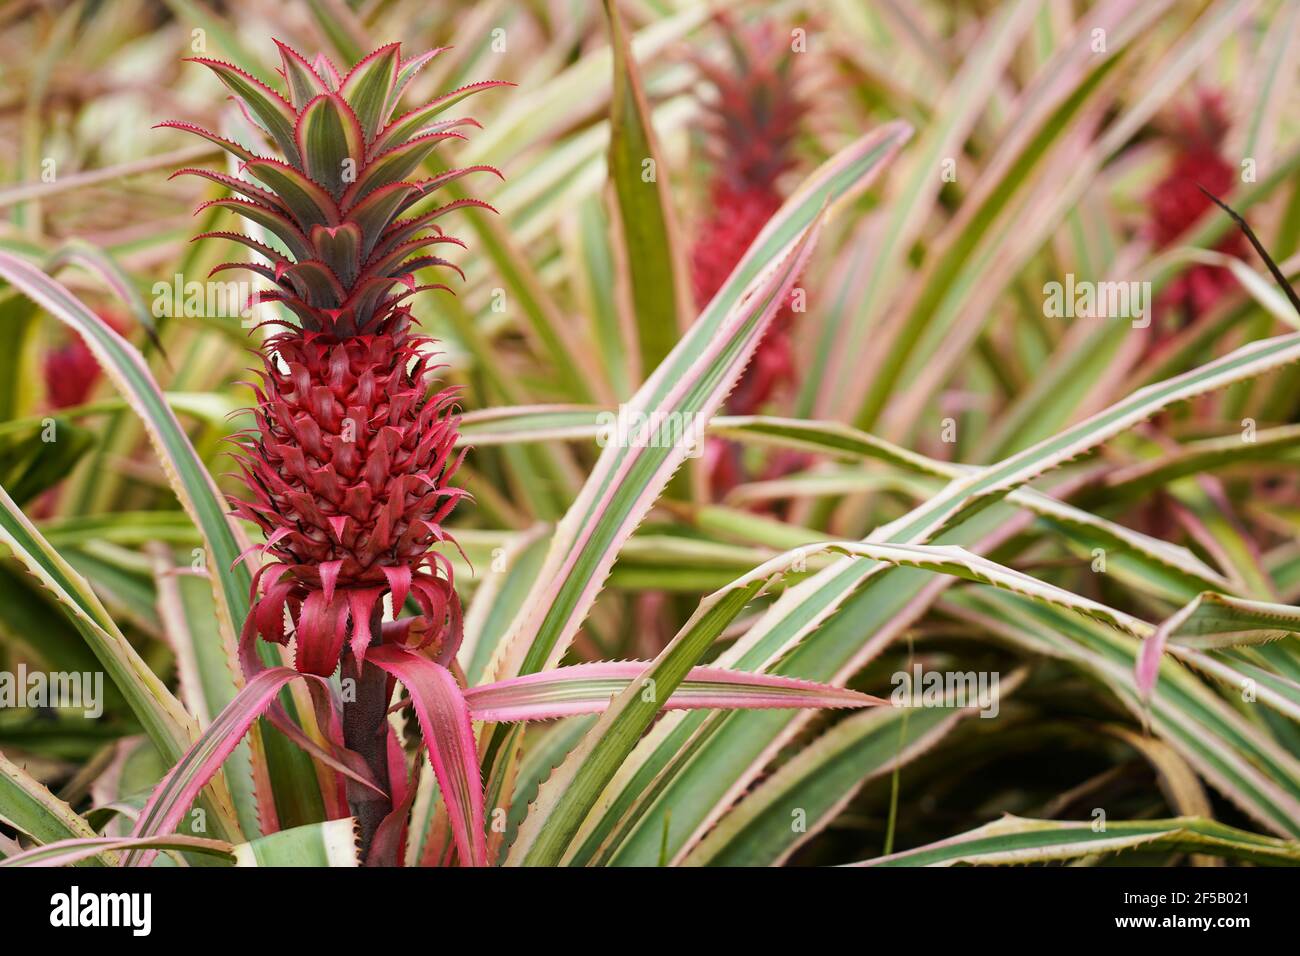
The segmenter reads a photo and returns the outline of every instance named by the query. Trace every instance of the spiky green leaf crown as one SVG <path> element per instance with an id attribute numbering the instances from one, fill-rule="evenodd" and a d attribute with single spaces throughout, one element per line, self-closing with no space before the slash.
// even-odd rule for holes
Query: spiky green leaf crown
<path id="1" fill-rule="evenodd" d="M 771 22 L 741 27 L 725 15 L 718 15 L 718 22 L 724 29 L 733 62 L 728 68 L 697 57 L 695 63 L 716 94 L 705 116 L 707 153 L 720 178 L 733 191 L 774 190 L 777 178 L 795 165 L 794 142 L 808 105 L 796 92 L 795 57 L 789 45 L 783 43 Z"/>
<path id="2" fill-rule="evenodd" d="M 452 169 L 427 179 L 407 181 L 443 140 L 465 138 L 456 128 L 480 125 L 471 118 L 439 119 L 443 112 L 478 91 L 511 83 L 487 81 L 467 85 L 393 119 L 401 94 L 412 78 L 441 48 L 402 61 L 399 42 L 380 47 L 342 75 L 323 54 L 311 61 L 278 40 L 288 98 L 233 65 L 209 58 L 190 58 L 212 70 L 231 91 L 247 117 L 263 129 L 283 157 L 262 156 L 199 126 L 175 121 L 158 125 L 194 132 L 230 152 L 241 161 L 240 169 L 262 184 L 200 168 L 184 168 L 173 175 L 197 175 L 222 184 L 240 196 L 209 201 L 201 205 L 228 208 L 276 236 L 288 251 L 287 255 L 238 232 L 204 233 L 245 244 L 266 259 L 266 263 L 224 263 L 212 272 L 243 268 L 265 277 L 275 288 L 258 296 L 259 301 L 280 301 L 297 316 L 305 330 L 344 336 L 380 329 L 413 293 L 446 286 L 416 284 L 415 272 L 426 267 L 458 268 L 430 252 L 432 246 L 460 241 L 443 233 L 435 221 L 452 209 L 470 205 L 493 208 L 479 199 L 462 199 L 400 219 L 446 184 L 475 171 L 500 172 L 486 164 Z"/>

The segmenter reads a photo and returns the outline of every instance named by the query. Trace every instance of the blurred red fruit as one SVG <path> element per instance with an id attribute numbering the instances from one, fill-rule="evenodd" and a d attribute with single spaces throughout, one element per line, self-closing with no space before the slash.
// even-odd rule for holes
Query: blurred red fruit
<path id="1" fill-rule="evenodd" d="M 1227 196 L 1237 183 L 1237 169 L 1222 156 L 1221 149 L 1230 124 L 1222 92 L 1205 90 L 1198 92 L 1194 105 L 1184 107 L 1177 116 L 1177 128 L 1173 137 L 1179 148 L 1169 172 L 1148 194 L 1150 237 L 1158 249 L 1176 244 L 1213 204 L 1201 191 L 1201 187 L 1219 196 Z M 1214 306 L 1236 283 L 1228 269 L 1199 263 L 1186 269 L 1165 287 L 1155 305 L 1157 323 L 1166 333 L 1185 326 Z M 1228 231 L 1215 249 L 1233 256 L 1243 255 L 1246 241 L 1236 229 Z"/>

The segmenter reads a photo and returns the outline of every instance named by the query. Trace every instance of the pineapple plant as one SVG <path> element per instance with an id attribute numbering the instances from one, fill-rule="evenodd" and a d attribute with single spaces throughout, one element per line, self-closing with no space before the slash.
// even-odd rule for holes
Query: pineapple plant
<path id="1" fill-rule="evenodd" d="M 295 667 L 302 673 L 329 676 L 340 666 L 358 682 L 357 698 L 344 712 L 345 743 L 361 752 L 380 785 L 390 786 L 384 722 L 388 678 L 365 659 L 372 641 L 383 640 L 383 600 L 399 613 L 410 595 L 423 613 L 389 630 L 389 638 L 414 649 L 429 647 L 442 665 L 452 661 L 460 641 L 461 613 L 448 560 L 432 548 L 449 541 L 442 524 L 465 492 L 450 484 L 459 463 L 455 389 L 435 389 L 432 343 L 415 330 L 408 302 L 413 295 L 447 286 L 415 282 L 419 269 L 455 267 L 433 251 L 460 241 L 442 231 L 439 220 L 454 208 L 482 202 L 470 199 L 428 208 L 439 187 L 474 172 L 498 172 L 487 166 L 453 169 L 431 178 L 407 180 L 442 142 L 461 137 L 472 118 L 441 119 L 443 113 L 474 93 L 504 84 L 491 80 L 467 86 L 395 117 L 403 89 L 437 51 L 403 60 L 398 42 L 382 46 L 343 73 L 323 53 L 311 60 L 278 41 L 287 97 L 232 64 L 206 58 L 193 58 L 216 74 L 281 155 L 264 157 L 198 127 L 174 123 L 235 153 L 242 171 L 261 183 L 191 167 L 176 174 L 212 178 L 240 195 L 204 204 L 229 209 L 279 239 L 284 252 L 239 233 L 208 234 L 241 241 L 266 261 L 219 264 L 213 271 L 248 270 L 270 284 L 257 303 L 276 303 L 293 317 L 263 320 L 278 330 L 263 342 L 254 430 L 242 436 L 238 462 L 250 493 L 234 502 L 236 514 L 255 523 L 267 538 L 257 550 L 270 558 L 255 571 L 245 635 L 283 644 L 293 638 Z M 363 852 L 368 849 L 389 806 L 365 791 L 356 796 Z"/>
<path id="2" fill-rule="evenodd" d="M 727 30 L 732 63 L 724 67 L 699 58 L 695 64 L 714 91 L 704 121 L 706 158 L 712 169 L 705 216 L 697 228 L 691 256 L 691 276 L 695 301 L 701 309 L 716 294 L 757 235 L 785 201 L 780 179 L 797 166 L 794 144 L 808 107 L 797 91 L 796 59 L 788 44 L 782 43 L 772 23 Z M 783 386 L 791 382 L 794 372 L 790 335 L 794 313 L 787 301 L 780 311 L 726 405 L 733 414 L 754 414 Z"/>
<path id="3" fill-rule="evenodd" d="M 259 156 L 204 129 L 168 122 L 222 145 L 241 160 L 241 169 L 265 185 L 193 167 L 177 173 L 212 178 L 241 195 L 204 204 L 227 208 L 277 237 L 285 253 L 239 233 L 206 234 L 241 241 L 267 261 L 219 264 L 212 272 L 248 269 L 272 287 L 257 294 L 260 303 L 277 303 L 296 319 L 269 318 L 263 323 L 280 329 L 262 344 L 263 365 L 257 390 L 256 429 L 243 436 L 240 464 L 250 495 L 235 502 L 236 512 L 262 529 L 271 561 L 258 568 L 247 628 L 266 640 L 286 643 L 285 608 L 294 623 L 295 664 L 304 674 L 331 675 L 345 650 L 362 663 L 385 596 L 400 610 L 408 594 L 417 601 L 429 625 L 419 630 L 417 647 L 436 642 L 443 661 L 454 655 L 461 616 L 448 564 L 430 549 L 448 539 L 441 525 L 464 493 L 450 484 L 459 462 L 454 389 L 433 390 L 435 371 L 430 341 L 416 332 L 407 300 L 444 285 L 416 285 L 420 269 L 456 267 L 431 252 L 441 244 L 461 244 L 438 224 L 450 210 L 482 201 L 467 199 L 430 209 L 422 205 L 438 188 L 472 172 L 497 172 L 486 166 L 450 170 L 434 178 L 406 180 L 442 142 L 463 136 L 456 128 L 476 125 L 472 119 L 438 119 L 444 111 L 472 94 L 504 83 L 475 83 L 394 118 L 403 88 L 434 53 L 402 60 L 399 43 L 385 45 L 342 74 L 323 54 L 311 61 L 279 42 L 287 98 L 229 63 L 196 57 L 220 78 L 281 152 L 282 159 Z"/>
<path id="4" fill-rule="evenodd" d="M 799 93 L 795 57 L 789 45 L 782 43 L 772 22 L 737 28 L 727 16 L 718 17 L 725 30 L 732 62 L 724 65 L 696 57 L 695 64 L 713 92 L 706 106 L 703 127 L 706 160 L 713 171 L 707 187 L 707 210 L 697 229 L 691 252 L 691 280 L 695 302 L 702 309 L 718 291 L 756 237 L 784 202 L 781 179 L 798 165 L 794 145 L 808 106 Z M 796 378 L 792 336 L 795 313 L 789 298 L 783 304 L 726 404 L 728 412 L 739 415 L 756 414 Z M 733 443 L 711 438 L 705 449 L 712 493 L 722 496 L 746 477 L 739 448 Z M 807 456 L 784 454 L 769 464 L 768 478 L 798 468 Z"/>
<path id="5" fill-rule="evenodd" d="M 364 862 L 391 866 L 404 857 L 413 788 L 390 716 L 395 682 L 409 695 L 396 706 L 413 708 L 435 772 L 454 839 L 425 847 L 421 860 L 479 865 L 489 862 L 483 783 L 471 719 L 503 723 L 597 712 L 649 665 L 643 662 L 594 663 L 530 673 L 469 689 L 456 659 L 463 635 L 462 611 L 445 547 L 457 545 L 443 524 L 467 493 L 451 483 L 461 461 L 456 388 L 438 387 L 434 341 L 417 331 L 411 297 L 449 287 L 416 280 L 422 269 L 458 267 L 431 252 L 437 245 L 464 245 L 441 229 L 441 217 L 465 206 L 493 207 L 466 197 L 429 209 L 422 205 L 441 187 L 472 172 L 501 173 L 486 164 L 449 169 L 426 179 L 408 179 L 442 144 L 476 121 L 438 117 L 473 93 L 509 83 L 472 83 L 395 117 L 402 90 L 436 51 L 403 60 L 398 42 L 381 47 L 344 72 L 322 54 L 310 59 L 278 42 L 287 94 L 281 94 L 230 62 L 193 57 L 217 76 L 279 157 L 264 155 L 195 125 L 171 121 L 159 125 L 199 135 L 237 157 L 239 176 L 190 166 L 173 174 L 205 177 L 238 195 L 201 204 L 234 212 L 275 237 L 280 248 L 233 230 L 199 235 L 241 244 L 265 261 L 223 262 L 211 274 L 243 269 L 266 281 L 250 305 L 284 310 L 257 323 L 271 332 L 262 340 L 253 427 L 235 437 L 236 457 L 247 491 L 232 498 L 233 514 L 258 527 L 265 540 L 244 550 L 237 561 L 260 562 L 251 576 L 250 608 L 241 625 L 239 658 L 248 685 L 154 793 L 135 830 L 143 842 L 170 831 L 260 714 L 341 776 Z M 667 709 L 858 707 L 880 702 L 868 695 L 805 681 L 697 666 Z M 273 694 L 295 676 L 309 678 L 326 740 L 314 740 L 293 722 Z M 258 640 L 292 649 L 294 669 L 266 666 L 255 648 Z M 337 673 L 352 693 L 331 695 L 327 681 Z"/>

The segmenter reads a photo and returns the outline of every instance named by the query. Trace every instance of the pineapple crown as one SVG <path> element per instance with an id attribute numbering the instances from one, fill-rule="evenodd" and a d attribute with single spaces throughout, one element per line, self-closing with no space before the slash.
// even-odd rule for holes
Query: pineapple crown
<path id="1" fill-rule="evenodd" d="M 440 188 L 472 172 L 502 173 L 487 164 L 454 168 L 428 179 L 406 180 L 444 140 L 465 138 L 459 127 L 481 126 L 471 118 L 440 119 L 443 112 L 483 89 L 515 85 L 504 81 L 484 81 L 464 86 L 394 118 L 401 95 L 416 73 L 446 47 L 402 60 L 399 42 L 377 48 L 343 75 L 323 53 L 310 60 L 277 39 L 287 97 L 232 64 L 208 58 L 188 58 L 211 69 L 227 87 L 246 116 L 266 133 L 283 158 L 263 156 L 194 124 L 170 121 L 158 126 L 182 129 L 207 139 L 240 159 L 240 177 L 198 168 L 185 168 L 172 175 L 195 175 L 220 183 L 240 196 L 206 201 L 195 212 L 214 206 L 230 209 L 280 239 L 288 255 L 239 232 L 213 232 L 195 238 L 222 237 L 252 248 L 268 263 L 223 263 L 211 273 L 243 268 L 265 277 L 275 288 L 258 293 L 257 302 L 279 301 L 299 318 L 303 330 L 346 336 L 382 329 L 410 295 L 446 285 L 416 285 L 415 272 L 427 267 L 459 268 L 429 251 L 441 243 L 464 244 L 443 232 L 435 221 L 453 209 L 472 205 L 495 211 L 488 203 L 466 197 L 423 212 L 415 208 Z"/>
<path id="2" fill-rule="evenodd" d="M 1218 153 L 1231 126 L 1231 122 L 1227 100 L 1222 91 L 1210 88 L 1198 88 L 1191 102 L 1184 102 L 1175 113 L 1173 137 L 1184 149 Z"/>
<path id="3" fill-rule="evenodd" d="M 705 123 L 709 158 L 734 189 L 771 189 L 779 176 L 795 164 L 792 146 L 807 105 L 794 91 L 794 55 L 789 45 L 782 42 L 771 23 L 742 28 L 733 25 L 725 13 L 716 17 L 725 30 L 733 61 L 730 70 L 701 58 L 695 58 L 695 65 L 717 92 Z"/>

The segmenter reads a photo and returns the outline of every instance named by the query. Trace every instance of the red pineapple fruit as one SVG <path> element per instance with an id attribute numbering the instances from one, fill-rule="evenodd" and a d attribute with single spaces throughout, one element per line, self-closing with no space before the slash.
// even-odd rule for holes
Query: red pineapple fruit
<path id="1" fill-rule="evenodd" d="M 263 157 L 194 125 L 165 123 L 206 137 L 237 156 L 250 179 L 191 168 L 176 173 L 203 176 L 240 195 L 203 204 L 231 209 L 279 238 L 287 254 L 238 233 L 211 233 L 249 246 L 267 262 L 227 263 L 214 270 L 247 269 L 265 278 L 273 289 L 257 294 L 259 302 L 279 302 L 298 319 L 264 342 L 254 429 L 242 436 L 238 459 L 251 495 L 234 503 L 236 513 L 261 527 L 272 561 L 257 569 L 244 637 L 288 643 L 285 609 L 292 620 L 296 667 L 304 672 L 328 676 L 338 665 L 349 633 L 351 655 L 363 663 L 386 594 L 398 616 L 409 594 L 421 606 L 423 618 L 404 620 L 392 635 L 448 664 L 460 641 L 460 612 L 447 559 L 432 548 L 450 538 L 441 526 L 465 492 L 449 484 L 457 469 L 455 389 L 434 390 L 436 366 L 428 360 L 429 339 L 414 333 L 409 296 L 444 285 L 416 285 L 415 272 L 426 267 L 456 267 L 429 252 L 437 244 L 461 242 L 443 233 L 436 220 L 457 207 L 488 204 L 466 198 L 426 211 L 414 211 L 441 186 L 473 171 L 498 171 L 486 166 L 452 169 L 427 180 L 406 180 L 443 140 L 464 137 L 456 128 L 479 125 L 471 119 L 441 119 L 442 111 L 498 81 L 471 84 L 392 119 L 404 87 L 436 51 L 403 60 L 395 43 L 379 48 L 343 74 L 323 55 L 311 61 L 280 43 L 287 98 L 230 64 L 199 58 L 229 88 L 249 119 L 261 127 L 283 158 Z"/>
<path id="2" fill-rule="evenodd" d="M 1222 93 L 1203 89 L 1197 93 L 1195 104 L 1178 112 L 1174 139 L 1178 147 L 1171 168 L 1149 193 L 1149 233 L 1157 249 L 1175 244 L 1213 204 L 1200 187 L 1222 197 L 1232 192 L 1238 170 L 1223 157 L 1221 150 L 1230 125 Z M 1230 270 L 1217 266 L 1199 263 L 1185 270 L 1164 289 L 1156 304 L 1157 317 L 1166 332 L 1186 325 L 1205 312 L 1236 285 Z M 1244 238 L 1234 229 L 1219 242 L 1218 251 L 1235 256 L 1244 254 Z"/>
<path id="3" fill-rule="evenodd" d="M 461 458 L 451 456 L 458 431 L 454 388 L 429 393 L 435 370 L 421 351 L 422 337 L 411 334 L 408 314 L 401 312 L 374 326 L 374 332 L 341 338 L 329 333 L 285 333 L 270 340 L 255 412 L 257 431 L 246 443 L 240 462 L 253 499 L 236 502 L 236 512 L 260 525 L 277 560 L 275 577 L 250 615 L 261 637 L 285 643 L 284 609 L 287 604 L 296 623 L 296 666 L 307 673 L 330 674 L 338 663 L 350 618 L 353 654 L 362 661 L 371 640 L 371 618 L 380 599 L 389 592 L 398 613 L 408 592 L 416 598 L 432 628 L 423 628 L 425 640 L 439 639 L 438 660 L 446 665 L 459 642 L 460 613 L 446 557 L 429 549 L 448 538 L 441 525 L 464 492 L 449 485 Z"/>
<path id="4" fill-rule="evenodd" d="M 717 92 L 706 117 L 707 155 L 714 171 L 709 188 L 709 211 L 699 227 L 692 252 L 692 279 L 696 304 L 702 308 L 717 292 L 756 237 L 784 201 L 777 181 L 796 164 L 793 145 L 807 106 L 794 91 L 794 54 L 770 23 L 745 29 L 733 26 L 728 18 L 719 18 L 730 41 L 734 66 L 729 70 L 701 60 L 696 65 Z M 795 376 L 791 336 L 794 313 L 788 300 L 778 312 L 726 404 L 731 414 L 753 414 Z M 744 476 L 735 446 L 713 439 L 705 453 L 714 492 L 720 496 Z"/>

